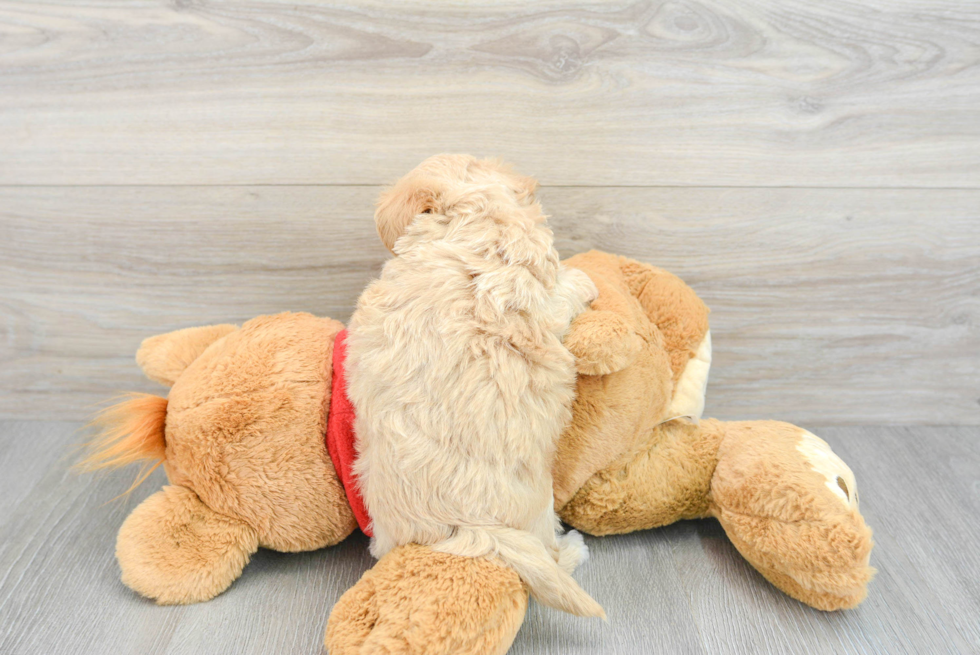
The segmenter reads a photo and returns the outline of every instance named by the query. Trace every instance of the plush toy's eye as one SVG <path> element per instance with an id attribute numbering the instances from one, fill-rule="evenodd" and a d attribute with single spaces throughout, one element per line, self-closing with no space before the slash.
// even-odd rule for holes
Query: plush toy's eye
<path id="1" fill-rule="evenodd" d="M 841 476 L 838 476 L 836 481 L 838 485 L 848 497 L 850 500 L 850 494 L 847 486 L 844 480 Z"/>
<path id="2" fill-rule="evenodd" d="M 432 212 L 432 210 L 430 209 L 426 209 L 421 212 L 423 214 L 431 214 Z"/>

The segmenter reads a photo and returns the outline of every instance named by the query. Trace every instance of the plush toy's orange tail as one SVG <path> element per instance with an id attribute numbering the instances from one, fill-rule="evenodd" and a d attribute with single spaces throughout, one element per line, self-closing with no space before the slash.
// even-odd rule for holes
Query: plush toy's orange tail
<path id="1" fill-rule="evenodd" d="M 77 464 L 80 469 L 90 471 L 106 468 L 118 468 L 137 462 L 145 462 L 144 468 L 129 491 L 135 488 L 151 474 L 165 459 L 165 420 L 168 400 L 165 398 L 149 394 L 130 394 L 126 399 L 99 412 L 90 425 L 97 431 L 96 435 L 88 444 L 90 453 Z"/>

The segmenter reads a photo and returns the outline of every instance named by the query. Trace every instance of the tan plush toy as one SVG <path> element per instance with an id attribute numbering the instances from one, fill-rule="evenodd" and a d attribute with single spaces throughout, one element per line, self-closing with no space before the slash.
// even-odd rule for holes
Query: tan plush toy
<path id="1" fill-rule="evenodd" d="M 591 309 L 575 320 L 565 342 L 577 358 L 579 374 L 573 420 L 559 442 L 553 471 L 556 506 L 565 522 L 592 535 L 621 534 L 692 518 L 717 517 L 739 552 L 772 583 L 798 600 L 825 611 L 854 607 L 864 598 L 873 570 L 868 566 L 872 537 L 859 512 L 854 475 L 823 441 L 799 427 L 775 421 L 724 422 L 700 419 L 711 354 L 706 307 L 689 287 L 667 271 L 595 250 L 566 260 L 590 275 L 600 291 Z M 336 441 L 351 421 L 342 383 L 343 325 L 331 319 L 287 313 L 256 318 L 243 324 L 191 328 L 146 339 L 136 357 L 147 376 L 170 387 L 168 398 L 138 395 L 102 414 L 103 431 L 86 463 L 93 467 L 162 461 L 171 484 L 140 503 L 120 528 L 116 551 L 125 585 L 163 604 L 208 601 L 231 585 L 259 546 L 282 551 L 312 550 L 340 542 L 355 529 L 363 510 L 349 474 L 351 446 Z M 328 622 L 325 644 L 333 655 L 380 652 L 485 654 L 507 652 L 523 620 L 529 596 L 517 573 L 492 560 L 463 558 L 408 544 L 387 554 L 338 600 Z M 397 186 L 378 207 L 379 232 L 389 248 L 416 215 L 438 206 L 437 190 Z"/>
<path id="2" fill-rule="evenodd" d="M 566 342 L 579 359 L 581 372 L 572 424 L 561 439 L 554 471 L 556 502 L 564 521 L 592 535 L 624 533 L 697 517 L 716 516 L 739 551 L 778 588 L 809 605 L 826 610 L 854 607 L 863 599 L 872 571 L 868 565 L 872 537 L 859 512 L 853 474 L 822 440 L 791 424 L 767 421 L 737 422 L 699 421 L 710 354 L 707 310 L 690 288 L 668 272 L 606 253 L 590 252 L 567 260 L 591 275 L 601 292 L 592 310 L 576 320 Z M 358 525 L 323 440 L 330 412 L 334 340 L 343 327 L 339 322 L 303 313 L 258 317 L 240 326 L 224 325 L 185 329 L 145 340 L 136 359 L 148 377 L 171 387 L 167 398 L 140 395 L 112 408 L 101 417 L 106 430 L 88 463 L 115 466 L 143 460 L 163 462 L 170 484 L 140 503 L 120 529 L 116 550 L 125 585 L 164 604 L 201 602 L 221 593 L 237 578 L 258 546 L 284 551 L 312 550 L 340 542 Z M 372 652 L 371 644 L 395 643 L 410 653 L 505 653 L 523 620 L 528 594 L 515 572 L 493 562 L 452 556 L 410 545 L 390 552 L 339 600 L 330 617 L 325 644 L 333 654 Z"/>

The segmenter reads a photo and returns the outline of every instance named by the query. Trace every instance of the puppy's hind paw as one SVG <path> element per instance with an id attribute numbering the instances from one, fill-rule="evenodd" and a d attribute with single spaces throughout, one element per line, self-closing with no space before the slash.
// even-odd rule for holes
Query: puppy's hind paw
<path id="1" fill-rule="evenodd" d="M 559 551 L 558 566 L 570 574 L 580 565 L 586 562 L 589 557 L 589 551 L 582 535 L 577 531 L 573 530 L 559 537 Z"/>

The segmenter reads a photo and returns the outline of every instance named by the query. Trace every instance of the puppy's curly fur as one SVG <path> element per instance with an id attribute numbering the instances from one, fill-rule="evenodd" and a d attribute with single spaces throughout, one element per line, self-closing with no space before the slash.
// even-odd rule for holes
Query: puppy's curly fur
<path id="1" fill-rule="evenodd" d="M 414 542 L 466 557 L 497 556 L 519 573 L 539 602 L 583 616 L 604 616 L 602 609 L 568 574 L 588 553 L 577 532 L 562 536 L 553 507 L 551 468 L 557 438 L 570 420 L 575 378 L 574 360 L 561 341 L 571 322 L 598 294 L 587 274 L 561 266 L 546 219 L 534 197 L 534 180 L 516 175 L 499 162 L 445 154 L 427 160 L 381 197 L 376 218 L 383 239 L 407 226 L 402 237 L 385 243 L 397 254 L 361 296 L 349 327 L 349 395 L 357 411 L 358 459 L 355 470 L 373 525 L 372 553 L 378 558 L 396 546 Z"/>

